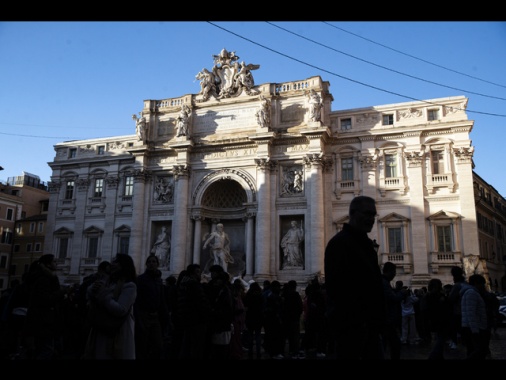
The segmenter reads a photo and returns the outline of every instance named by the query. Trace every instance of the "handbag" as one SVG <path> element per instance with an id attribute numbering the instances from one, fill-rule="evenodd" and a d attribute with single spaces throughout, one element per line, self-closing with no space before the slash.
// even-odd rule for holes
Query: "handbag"
<path id="1" fill-rule="evenodd" d="M 102 305 L 92 300 L 89 304 L 87 314 L 87 321 L 90 327 L 107 336 L 115 336 L 121 327 L 125 322 L 130 313 L 130 309 L 124 316 L 117 316 L 112 314 Z M 117 300 L 123 284 L 121 282 L 116 285 L 113 298 Z"/>

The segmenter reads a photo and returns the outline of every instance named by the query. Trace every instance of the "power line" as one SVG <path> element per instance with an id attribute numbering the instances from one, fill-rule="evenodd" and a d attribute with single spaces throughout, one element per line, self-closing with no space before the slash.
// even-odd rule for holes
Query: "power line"
<path id="1" fill-rule="evenodd" d="M 350 34 L 367 41 L 390 50 L 394 51 L 398 53 L 420 61 L 443 69 L 461 75 L 480 81 L 494 85 L 499 87 L 506 88 L 506 86 L 470 75 L 438 64 L 434 63 L 412 55 L 390 47 L 377 42 L 370 39 L 366 38 L 344 29 L 324 21 L 322 22 L 332 27 L 340 30 L 346 33 Z"/>
<path id="2" fill-rule="evenodd" d="M 380 65 L 352 55 L 329 46 L 323 44 L 317 41 L 308 38 L 299 34 L 286 29 L 270 22 L 267 21 L 265 22 L 284 31 L 291 34 L 303 39 L 331 50 L 355 59 L 395 73 L 401 75 L 438 86 L 447 88 L 458 91 L 465 92 L 476 95 L 506 101 L 506 98 L 498 97 L 479 93 L 446 85 L 428 80 L 408 74 Z"/>
<path id="3" fill-rule="evenodd" d="M 20 137 L 37 138 L 55 139 L 74 140 L 84 140 L 88 137 L 78 137 L 80 138 L 65 136 L 47 136 L 27 135 L 10 133 L 0 132 L 0 135 L 16 136 Z M 33 124 L 24 124 L 8 123 L 0 122 L 0 125 L 21 126 L 31 126 L 47 128 L 64 128 L 68 129 L 68 126 L 64 127 L 65 126 L 52 126 Z M 89 127 L 84 127 L 80 128 L 75 126 L 73 129 L 84 129 L 88 130 L 95 129 L 102 130 L 105 128 L 97 127 L 93 128 L 93 127 L 87 128 Z M 122 130 L 125 128 L 106 128 L 109 130 Z"/>
<path id="4" fill-rule="evenodd" d="M 429 102 L 428 101 L 416 98 L 406 95 L 387 90 L 374 86 L 349 78 L 330 71 L 298 59 L 283 53 L 277 50 L 268 47 L 220 26 L 213 23 L 213 22 L 208 21 L 206 22 L 233 35 L 265 49 L 294 61 L 298 62 L 304 65 L 308 66 L 337 77 L 349 81 L 383 92 L 391 94 L 398 96 L 402 98 L 409 99 L 433 105 L 441 106 L 440 104 Z M 506 115 L 502 114 L 489 113 L 485 112 L 477 111 L 466 109 L 466 112 L 500 117 L 506 117 Z"/>

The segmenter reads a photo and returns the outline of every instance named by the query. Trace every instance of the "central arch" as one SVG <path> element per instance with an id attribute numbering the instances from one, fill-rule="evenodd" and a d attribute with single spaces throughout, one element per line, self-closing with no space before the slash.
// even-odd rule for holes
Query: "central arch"
<path id="1" fill-rule="evenodd" d="M 245 171 L 230 169 L 222 169 L 211 172 L 205 176 L 197 187 L 193 197 L 193 208 L 192 212 L 193 218 L 196 222 L 195 236 L 198 247 L 195 252 L 204 272 L 208 273 L 208 267 L 214 263 L 208 249 L 203 249 L 202 245 L 211 232 L 215 230 L 216 224 L 222 223 L 230 239 L 230 252 L 235 262 L 229 264 L 228 271 L 232 277 L 244 274 L 246 267 L 246 252 L 253 249 L 246 245 L 253 240 L 247 236 L 252 233 L 250 229 L 246 228 L 249 218 L 256 213 L 251 211 L 256 208 L 256 190 L 253 178 Z"/>

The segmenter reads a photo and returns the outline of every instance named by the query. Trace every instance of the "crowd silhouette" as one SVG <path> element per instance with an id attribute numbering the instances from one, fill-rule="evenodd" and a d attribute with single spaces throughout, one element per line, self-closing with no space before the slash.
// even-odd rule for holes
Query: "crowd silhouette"
<path id="1" fill-rule="evenodd" d="M 60 285 L 53 269 L 54 256 L 49 255 L 36 262 L 20 282 L 13 281 L 12 286 L 2 294 L 1 311 L 1 359 L 135 359 L 142 360 L 219 359 L 224 360 L 293 359 L 336 359 L 343 349 L 329 317 L 329 301 L 326 284 L 317 275 L 306 284 L 298 284 L 294 279 L 285 283 L 275 280 L 260 283 L 231 277 L 220 265 L 211 265 L 209 278 L 203 275 L 199 264 L 191 264 L 177 276 L 171 275 L 164 280 L 158 267 L 160 263 L 155 255 L 147 256 L 145 273 L 133 276 L 133 262 L 120 255 L 110 263 L 104 262 L 99 267 L 97 273 L 87 277 L 78 286 L 66 287 Z M 459 277 L 460 297 L 454 300 L 450 296 L 454 284 L 444 286 L 438 278 L 431 279 L 425 287 L 411 291 L 401 284 L 393 287 L 396 265 L 389 262 L 382 265 L 385 323 L 380 330 L 383 359 L 398 360 L 405 345 L 426 345 L 431 348 L 427 359 L 445 360 L 444 352 L 459 344 L 466 350 L 468 359 L 484 359 L 490 356 L 489 344 L 491 335 L 497 326 L 496 297 L 485 289 L 485 278 L 477 274 L 462 282 Z M 109 312 L 128 316 L 119 333 L 113 336 L 95 331 L 87 322 L 88 303 L 93 299 L 103 302 Z M 457 328 L 454 316 L 454 302 L 459 302 L 462 318 Z M 404 316 L 410 317 L 403 323 Z"/>

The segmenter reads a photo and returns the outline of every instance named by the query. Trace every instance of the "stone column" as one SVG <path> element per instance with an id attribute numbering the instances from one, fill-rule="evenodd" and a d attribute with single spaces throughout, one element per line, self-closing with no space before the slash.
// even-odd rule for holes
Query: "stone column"
<path id="1" fill-rule="evenodd" d="M 275 268 L 275 257 L 271 253 L 271 229 L 270 218 L 271 214 L 270 205 L 271 192 L 270 187 L 270 172 L 272 164 L 268 159 L 255 159 L 257 166 L 258 209 L 256 221 L 256 248 L 255 275 L 261 278 L 268 278 L 271 272 L 271 268 Z"/>
<path id="2" fill-rule="evenodd" d="M 251 278 L 254 272 L 254 249 L 253 251 L 254 243 L 253 239 L 254 233 L 254 214 L 248 213 L 246 217 L 245 216 L 246 222 L 245 240 L 246 244 L 246 273 L 245 277 Z"/>
<path id="3" fill-rule="evenodd" d="M 75 208 L 73 212 L 75 217 L 74 222 L 74 232 L 72 242 L 72 247 L 70 251 L 72 254 L 70 265 L 70 275 L 78 275 L 82 257 L 87 257 L 87 252 L 85 251 L 86 243 L 83 235 L 86 206 L 89 196 L 89 187 L 92 181 L 87 177 L 85 178 L 78 178 L 75 182 L 75 191 L 77 192 L 75 196 Z"/>
<path id="4" fill-rule="evenodd" d="M 321 154 L 308 154 L 304 159 L 307 168 L 310 169 L 310 178 L 309 182 L 310 190 L 310 198 L 308 201 L 309 214 L 305 224 L 305 244 L 306 248 L 305 267 L 306 271 L 310 273 L 314 273 L 319 271 L 324 272 L 324 266 L 325 236 L 324 219 L 324 194 L 323 190 L 324 186 L 322 171 L 323 172 L 324 161 Z"/>
<path id="5" fill-rule="evenodd" d="M 473 147 L 454 148 L 454 154 L 456 159 L 455 163 L 458 175 L 458 183 L 461 200 L 462 228 L 462 245 L 460 248 L 462 252 L 462 260 L 465 256 L 472 255 L 479 255 L 479 241 L 478 236 L 477 223 L 468 222 L 475 218 L 477 214 L 474 197 L 474 187 L 472 165 Z"/>
<path id="6" fill-rule="evenodd" d="M 404 265 L 405 273 L 412 273 L 412 286 L 418 282 L 423 286 L 422 282 L 426 279 L 429 274 L 429 257 L 428 253 L 432 250 L 427 245 L 426 235 L 431 236 L 430 229 L 426 230 L 425 203 L 424 190 L 423 165 L 426 158 L 423 152 L 412 151 L 405 154 L 407 162 L 407 175 L 410 181 L 415 185 L 410 186 L 411 210 L 411 225 L 419 228 L 412 228 L 412 244 L 413 250 L 411 260 L 405 256 L 404 263 L 412 262 L 412 265 Z M 408 234 L 408 231 L 403 232 Z"/>
<path id="7" fill-rule="evenodd" d="M 175 184 L 174 205 L 174 220 L 172 228 L 171 264 L 170 270 L 174 273 L 178 273 L 185 268 L 193 259 L 188 248 L 188 239 L 187 230 L 189 217 L 187 204 L 188 200 L 188 189 L 189 185 L 188 180 L 190 170 L 187 165 L 174 165 Z"/>
<path id="8" fill-rule="evenodd" d="M 149 182 L 150 174 L 144 169 L 134 170 L 134 186 L 133 193 L 132 214 L 137 216 L 132 218 L 132 222 L 131 231 L 129 252 L 133 260 L 138 273 L 139 273 L 144 264 L 143 248 L 145 245 L 145 217 L 144 219 L 145 202 L 149 202 L 149 196 L 147 201 L 146 198 L 146 182 Z"/>
<path id="9" fill-rule="evenodd" d="M 118 197 L 118 187 L 120 180 L 118 175 L 114 175 L 105 177 L 106 187 L 105 200 L 106 204 L 105 211 L 105 218 L 104 231 L 114 231 L 115 227 L 115 221 L 116 205 Z M 114 239 L 117 239 L 116 235 L 117 234 L 113 233 L 109 235 L 108 239 L 105 239 L 105 235 L 102 244 L 102 252 L 111 252 L 111 258 L 115 256 L 117 251 L 112 250 L 115 248 Z M 104 258 L 102 254 L 102 261 Z"/>
<path id="10" fill-rule="evenodd" d="M 368 196 L 374 199 L 377 199 L 377 189 L 379 184 L 376 179 L 376 175 L 378 163 L 378 157 L 375 155 L 362 155 L 359 160 L 361 165 L 362 173 L 363 195 Z"/>
<path id="11" fill-rule="evenodd" d="M 195 222 L 194 238 L 193 259 L 193 263 L 195 263 L 200 264 L 200 260 L 201 246 L 202 245 L 201 238 L 201 234 L 202 224 L 203 218 L 199 215 L 197 215 L 193 217 L 193 218 Z"/>

